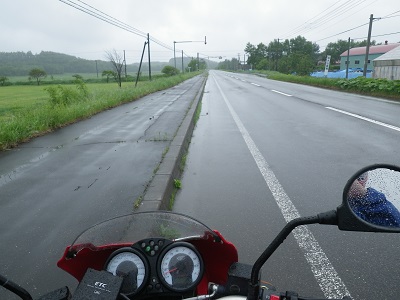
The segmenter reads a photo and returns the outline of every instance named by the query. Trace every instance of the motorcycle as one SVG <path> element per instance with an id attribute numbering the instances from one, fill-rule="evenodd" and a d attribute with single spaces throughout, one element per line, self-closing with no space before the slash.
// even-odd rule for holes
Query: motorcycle
<path id="1" fill-rule="evenodd" d="M 186 299 L 259 299 L 282 300 L 306 299 L 293 292 L 277 292 L 273 286 L 260 280 L 262 266 L 292 231 L 298 226 L 313 224 L 336 225 L 340 230 L 372 232 L 400 232 L 400 214 L 396 207 L 400 207 L 400 168 L 392 165 L 381 164 L 363 168 L 350 178 L 343 191 L 343 202 L 336 209 L 313 216 L 294 219 L 287 224 L 260 256 L 252 266 L 238 262 L 238 254 L 234 245 L 223 237 L 221 233 L 186 215 L 163 211 L 136 213 L 115 218 L 100 223 L 84 231 L 66 249 L 57 265 L 80 281 L 73 295 L 67 286 L 38 298 L 44 300 L 86 299 L 136 299 L 159 298 Z M 0 285 L 23 299 L 32 299 L 29 293 L 20 286 L 0 275 Z"/>

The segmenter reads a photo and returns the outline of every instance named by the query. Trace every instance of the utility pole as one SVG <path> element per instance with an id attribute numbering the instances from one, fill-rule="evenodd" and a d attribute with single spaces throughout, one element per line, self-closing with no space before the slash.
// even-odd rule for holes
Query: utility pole
<path id="1" fill-rule="evenodd" d="M 350 50 L 350 36 L 348 39 L 348 48 L 347 53 L 346 68 L 346 79 L 348 79 L 349 63 L 349 58 L 350 54 L 349 56 Z"/>
<path id="2" fill-rule="evenodd" d="M 183 54 L 184 56 L 183 49 L 182 52 L 182 73 L 184 73 L 184 59 Z"/>
<path id="3" fill-rule="evenodd" d="M 126 63 L 125 50 L 123 50 L 124 54 L 124 58 L 125 72 L 125 78 L 127 78 L 127 68 Z"/>
<path id="4" fill-rule="evenodd" d="M 145 40 L 144 45 L 141 58 L 138 71 L 137 72 L 137 76 L 135 86 L 136 87 L 138 82 L 141 70 L 141 68 L 142 64 L 145 51 L 146 47 L 146 45 L 149 43 L 146 41 Z"/>
<path id="5" fill-rule="evenodd" d="M 98 70 L 98 61 L 96 60 L 95 59 L 96 65 L 97 79 L 99 77 Z"/>
<path id="6" fill-rule="evenodd" d="M 176 69 L 176 58 L 175 49 L 176 41 L 172 42 L 174 43 L 174 66 Z"/>
<path id="7" fill-rule="evenodd" d="M 148 54 L 148 58 L 149 68 L 149 78 L 150 82 L 152 80 L 151 75 L 151 64 L 150 51 L 150 47 L 149 32 L 147 35 Z"/>
<path id="8" fill-rule="evenodd" d="M 368 34 L 366 50 L 365 61 L 364 63 L 363 76 L 366 77 L 368 63 L 368 59 L 369 53 L 370 43 L 372 28 L 372 23 L 374 19 L 373 16 L 373 14 L 371 14 L 370 17 L 369 27 Z"/>

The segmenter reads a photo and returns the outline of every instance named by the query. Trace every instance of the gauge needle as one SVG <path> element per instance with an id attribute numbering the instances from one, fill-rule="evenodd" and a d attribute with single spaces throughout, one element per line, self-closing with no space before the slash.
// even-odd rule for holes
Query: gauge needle
<path id="1" fill-rule="evenodd" d="M 179 268 L 176 267 L 164 273 L 166 274 L 171 273 L 177 270 Z"/>

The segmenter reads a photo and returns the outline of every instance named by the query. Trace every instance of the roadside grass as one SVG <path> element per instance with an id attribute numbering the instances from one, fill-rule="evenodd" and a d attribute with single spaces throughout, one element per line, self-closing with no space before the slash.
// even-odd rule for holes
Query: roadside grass
<path id="1" fill-rule="evenodd" d="M 384 98 L 394 100 L 400 100 L 400 81 L 398 80 L 375 79 L 359 77 L 353 79 L 329 78 L 321 78 L 306 76 L 288 75 L 273 71 L 255 71 L 255 73 L 265 76 L 269 79 L 307 85 L 329 89 L 371 96 Z"/>
<path id="2" fill-rule="evenodd" d="M 139 82 L 137 87 L 135 88 L 133 83 L 124 83 L 120 89 L 115 83 L 101 84 L 86 84 L 88 94 L 86 96 L 67 104 L 63 103 L 56 105 L 52 104 L 50 94 L 45 89 L 49 86 L 12 86 L 0 87 L 0 150 L 4 150 L 15 146 L 34 137 L 86 118 L 105 110 L 135 100 L 151 93 L 169 88 L 202 73 L 194 72 L 170 77 L 160 77 L 152 81 L 145 81 Z M 59 85 L 59 91 L 65 91 L 66 97 L 70 94 L 79 95 L 79 90 L 70 85 L 66 87 Z"/>
<path id="3" fill-rule="evenodd" d="M 72 83 L 74 79 L 73 76 L 77 73 L 65 73 L 61 74 L 57 74 L 53 75 L 49 74 L 41 80 L 41 85 L 55 84 L 64 83 Z M 29 76 L 7 76 L 9 83 L 13 85 L 37 85 L 35 80 L 29 79 Z M 84 81 L 89 82 L 105 82 L 107 77 L 103 77 L 101 73 L 97 74 L 98 73 L 82 73 L 78 75 L 80 75 Z M 144 71 L 146 72 L 141 72 L 140 81 L 144 80 L 148 80 L 148 72 Z M 164 75 L 159 71 L 152 71 L 152 77 L 159 77 Z M 128 72 L 127 75 L 130 78 L 136 79 L 136 72 Z M 108 83 L 115 83 L 114 79 L 110 78 Z"/>

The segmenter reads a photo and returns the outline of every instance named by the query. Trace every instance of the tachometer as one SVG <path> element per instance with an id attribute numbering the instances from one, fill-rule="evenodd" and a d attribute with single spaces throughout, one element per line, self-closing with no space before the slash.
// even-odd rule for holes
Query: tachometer
<path id="1" fill-rule="evenodd" d="M 174 243 L 167 247 L 161 255 L 161 258 L 158 269 L 161 280 L 166 287 L 174 291 L 179 291 L 179 292 L 191 290 L 198 284 L 202 277 L 203 273 L 203 263 L 200 255 L 196 249 L 191 244 L 183 242 L 177 242 L 179 243 Z"/>
<path id="2" fill-rule="evenodd" d="M 113 253 L 110 257 L 106 263 L 105 268 L 106 270 L 116 276 L 119 276 L 124 278 L 123 284 L 121 292 L 128 295 L 136 294 L 144 287 L 148 277 L 148 266 L 147 262 L 145 258 L 142 254 L 135 250 L 131 248 L 121 248 Z"/>

